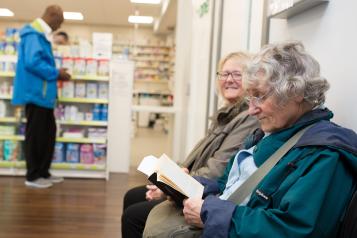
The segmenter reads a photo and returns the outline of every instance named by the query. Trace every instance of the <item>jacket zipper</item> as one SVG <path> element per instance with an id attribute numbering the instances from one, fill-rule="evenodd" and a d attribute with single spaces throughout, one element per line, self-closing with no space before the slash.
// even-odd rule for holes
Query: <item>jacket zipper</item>
<path id="1" fill-rule="evenodd" d="M 47 81 L 44 81 L 43 85 L 43 89 L 42 93 L 44 98 L 46 97 L 47 87 Z"/>

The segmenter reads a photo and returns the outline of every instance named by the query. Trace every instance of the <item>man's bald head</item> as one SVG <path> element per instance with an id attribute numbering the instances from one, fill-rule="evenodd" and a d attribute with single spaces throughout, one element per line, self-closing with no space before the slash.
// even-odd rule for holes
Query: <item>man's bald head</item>
<path id="1" fill-rule="evenodd" d="M 63 11 L 61 7 L 57 5 L 52 5 L 48 6 L 42 16 L 42 19 L 50 26 L 53 31 L 55 31 L 60 28 L 60 27 L 64 20 L 63 15 Z"/>

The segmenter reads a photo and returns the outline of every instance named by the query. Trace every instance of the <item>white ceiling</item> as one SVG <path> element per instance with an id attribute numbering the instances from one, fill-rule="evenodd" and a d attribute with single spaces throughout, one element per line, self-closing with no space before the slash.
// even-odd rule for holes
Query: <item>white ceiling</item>
<path id="1" fill-rule="evenodd" d="M 0 8 L 8 8 L 15 13 L 15 17 L 0 17 L 0 21 L 5 21 L 9 20 L 14 21 L 30 21 L 37 17 L 41 16 L 44 10 L 48 5 L 57 4 L 61 6 L 64 11 L 81 12 L 84 16 L 84 21 L 71 21 L 77 23 L 103 25 L 126 26 L 133 26 L 127 20 L 129 15 L 135 15 L 135 11 L 138 10 L 140 15 L 152 16 L 158 19 L 161 17 L 161 5 L 135 4 L 131 3 L 130 0 L 0 0 Z M 170 6 L 174 3 L 175 11 L 163 15 L 162 23 L 170 22 L 169 26 L 165 26 L 164 32 L 166 28 L 175 27 L 176 11 L 176 0 L 171 0 Z M 68 19 L 66 23 L 70 22 Z"/>

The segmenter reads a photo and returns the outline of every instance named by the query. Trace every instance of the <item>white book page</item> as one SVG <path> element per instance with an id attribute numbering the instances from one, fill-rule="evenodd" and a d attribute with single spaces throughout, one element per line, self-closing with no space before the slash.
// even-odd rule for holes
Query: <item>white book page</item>
<path id="1" fill-rule="evenodd" d="M 164 154 L 157 160 L 157 168 L 159 168 L 159 173 L 164 175 L 165 177 L 170 178 L 170 180 L 174 183 L 182 190 L 184 194 L 190 198 L 202 198 L 203 192 L 204 187 L 196 180 L 188 174 L 183 171 L 177 164 Z"/>
<path id="2" fill-rule="evenodd" d="M 144 157 L 140 163 L 137 169 L 139 171 L 145 174 L 149 177 L 150 176 L 155 172 L 156 172 L 156 167 L 158 159 L 154 156 L 150 155 L 145 157 Z"/>

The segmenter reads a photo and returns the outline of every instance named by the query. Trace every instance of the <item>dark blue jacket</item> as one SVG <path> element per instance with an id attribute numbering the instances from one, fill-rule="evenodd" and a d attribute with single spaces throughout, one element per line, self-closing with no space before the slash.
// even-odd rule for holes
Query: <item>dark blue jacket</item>
<path id="1" fill-rule="evenodd" d="M 259 167 L 273 153 L 300 129 L 313 123 L 317 123 L 307 130 L 297 143 L 264 178 L 252 192 L 251 198 L 246 206 L 240 206 L 228 201 L 224 201 L 215 196 L 207 194 L 211 192 L 223 191 L 232 163 L 228 165 L 224 175 L 215 183 L 204 181 L 210 185 L 206 188 L 206 195 L 201 212 L 201 217 L 204 223 L 203 237 L 269 237 L 280 238 L 287 237 L 291 238 L 316 237 L 335 237 L 337 232 L 340 220 L 355 188 L 357 169 L 357 136 L 355 132 L 339 126 L 329 121 L 333 114 L 327 109 L 323 110 L 318 109 L 310 112 L 305 115 L 293 126 L 272 134 L 259 141 L 253 155 L 255 163 Z"/>

